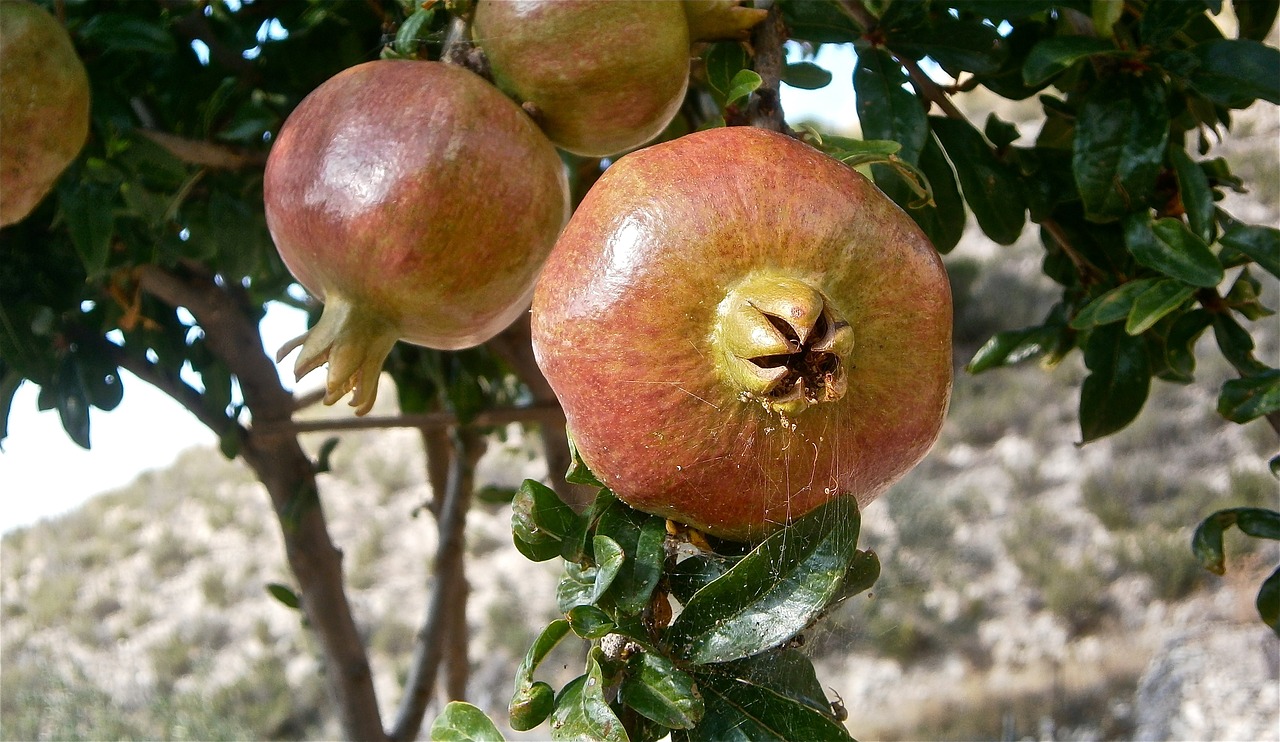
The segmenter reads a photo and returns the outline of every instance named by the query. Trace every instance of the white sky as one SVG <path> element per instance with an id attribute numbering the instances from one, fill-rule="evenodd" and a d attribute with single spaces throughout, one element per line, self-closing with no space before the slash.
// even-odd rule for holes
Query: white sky
<path id="1" fill-rule="evenodd" d="M 216 437 L 183 408 L 152 387 L 125 372 L 123 401 L 112 413 L 91 409 L 91 451 L 82 449 L 65 436 L 56 411 L 39 412 L 36 401 L 39 389 L 31 383 L 22 384 L 13 401 L 8 423 L 9 434 L 0 453 L 0 532 L 6 532 L 75 508 L 94 495 L 124 486 L 145 470 L 162 468 L 172 463 L 180 452 L 194 446 L 216 446 Z M 855 57 L 850 46 L 823 46 L 815 60 L 833 74 L 833 83 L 815 92 L 783 87 L 783 107 L 792 122 L 803 120 L 817 122 L 826 131 L 846 131 L 857 122 L 851 81 Z M 304 312 L 273 304 L 262 324 L 264 343 L 269 353 L 306 329 Z M 291 358 L 281 365 L 282 377 L 291 386 Z"/>

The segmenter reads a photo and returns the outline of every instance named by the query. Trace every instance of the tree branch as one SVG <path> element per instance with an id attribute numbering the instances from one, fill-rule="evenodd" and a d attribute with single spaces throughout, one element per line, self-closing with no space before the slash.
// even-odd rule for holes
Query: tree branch
<path id="1" fill-rule="evenodd" d="M 474 486 L 474 467 L 485 447 L 484 439 L 478 432 L 468 428 L 457 430 L 449 463 L 448 477 L 437 525 L 439 537 L 436 553 L 435 583 L 424 622 L 419 632 L 405 694 L 388 738 L 394 742 L 406 742 L 416 739 L 435 686 L 436 677 L 447 648 L 453 613 L 450 601 L 465 600 L 465 519 Z"/>
<path id="2" fill-rule="evenodd" d="M 385 740 L 369 665 L 344 589 L 341 553 L 331 542 L 316 486 L 314 466 L 302 450 L 295 436 L 263 436 L 247 431 L 240 453 L 266 487 L 281 527 L 287 560 L 300 588 L 303 609 L 320 642 L 326 662 L 325 676 L 347 738 L 360 740 Z M 213 276 L 193 266 L 181 273 L 146 264 L 137 271 L 140 287 L 171 306 L 187 308 L 201 325 L 210 351 L 234 373 L 254 421 L 268 425 L 289 421 L 295 403 L 292 394 L 281 386 L 275 366 L 262 348 L 262 340 L 242 292 L 236 284 L 218 285 Z"/>
<path id="3" fill-rule="evenodd" d="M 113 362 L 164 393 L 191 413 L 220 438 L 232 433 L 242 440 L 247 432 L 230 417 L 212 411 L 204 403 L 202 395 L 195 389 L 184 382 L 176 375 L 158 365 L 129 353 L 125 349 L 108 342 L 114 350 L 108 348 Z"/>
<path id="4" fill-rule="evenodd" d="M 776 3 L 770 3 L 765 19 L 754 27 L 751 34 L 754 68 L 763 80 L 760 87 L 752 94 L 747 113 L 750 126 L 791 135 L 792 131 L 786 124 L 780 98 L 780 87 L 785 58 L 783 47 L 785 32 L 780 9 Z"/>

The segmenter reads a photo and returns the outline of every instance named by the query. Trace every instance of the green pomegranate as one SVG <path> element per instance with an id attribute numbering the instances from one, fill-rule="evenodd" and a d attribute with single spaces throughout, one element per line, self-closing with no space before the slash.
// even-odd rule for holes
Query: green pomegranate
<path id="1" fill-rule="evenodd" d="M 268 226 L 284 262 L 302 285 L 325 303 L 321 318 L 309 332 L 281 349 L 280 357 L 302 345 L 294 370 L 299 377 L 328 362 L 325 402 L 331 404 L 354 389 L 352 404 L 361 415 L 372 407 L 382 364 L 397 339 L 442 350 L 478 346 L 499 332 L 527 308 L 537 274 L 569 212 L 568 180 L 556 150 L 524 112 L 493 86 L 466 69 L 437 62 L 373 61 L 343 71 L 312 92 L 290 115 L 272 148 L 263 183 Z"/>
<path id="2" fill-rule="evenodd" d="M 752 541 L 838 495 L 852 494 L 864 507 L 918 462 L 935 442 L 947 407 L 952 380 L 950 288 L 938 254 L 908 216 L 856 171 L 787 136 L 739 126 L 703 131 L 626 155 L 605 171 L 566 226 L 539 280 L 533 303 L 532 328 L 536 358 L 564 407 L 571 434 L 585 462 L 619 497 L 635 507 L 722 537 Z"/>
<path id="3" fill-rule="evenodd" d="M 88 135 L 90 94 L 87 74 L 64 27 L 44 9 L 26 0 L 0 0 L 0 101 L 0 226 L 12 224 L 26 217 L 46 195 L 83 147 Z"/>
<path id="4" fill-rule="evenodd" d="M 497 84 L 518 99 L 535 107 L 541 127 L 558 147 L 577 154 L 602 158 L 637 147 L 656 137 L 673 119 L 684 99 L 690 66 L 688 27 L 682 3 L 648 0 L 481 0 L 475 10 L 473 37 L 487 55 Z"/>

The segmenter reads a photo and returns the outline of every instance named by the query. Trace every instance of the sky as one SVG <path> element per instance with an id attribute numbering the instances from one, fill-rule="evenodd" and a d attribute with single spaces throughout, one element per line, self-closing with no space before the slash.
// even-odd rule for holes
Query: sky
<path id="1" fill-rule="evenodd" d="M 13 400 L 8 422 L 8 435 L 0 452 L 0 534 L 74 509 L 94 495 L 125 486 L 144 471 L 168 467 L 182 451 L 195 446 L 216 447 L 216 437 L 189 413 L 158 390 L 124 371 L 124 399 L 114 411 L 90 410 L 92 450 L 81 449 L 66 436 L 56 411 L 39 411 L 37 406 L 38 386 L 24 382 Z M 857 120 L 852 88 L 852 75 L 855 58 L 851 46 L 827 46 L 820 48 L 816 61 L 833 74 L 833 82 L 821 90 L 807 91 L 783 86 L 782 102 L 789 121 L 813 121 L 827 131 L 845 130 Z M 280 345 L 306 331 L 306 313 L 281 305 L 271 305 L 261 327 L 265 348 L 271 356 Z M 291 357 L 279 366 L 284 383 L 292 389 Z M 308 381 L 318 384 L 319 370 Z M 795 59 L 796 49 L 791 48 L 788 57 Z"/>

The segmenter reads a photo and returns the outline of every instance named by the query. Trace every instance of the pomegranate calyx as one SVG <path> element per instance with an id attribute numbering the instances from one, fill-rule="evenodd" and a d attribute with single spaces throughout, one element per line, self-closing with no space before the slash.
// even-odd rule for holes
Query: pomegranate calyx
<path id="1" fill-rule="evenodd" d="M 381 315 L 364 310 L 340 296 L 329 294 L 320 318 L 310 330 L 282 345 L 276 356 L 277 363 L 298 347 L 302 348 L 295 362 L 294 371 L 295 379 L 300 379 L 323 364 L 328 364 L 324 403 L 331 406 L 349 392 L 354 392 L 350 404 L 358 415 L 365 415 L 371 410 L 376 398 L 379 377 L 384 361 L 400 335 L 394 324 Z"/>
<path id="2" fill-rule="evenodd" d="M 812 405 L 841 399 L 847 390 L 847 368 L 854 341 L 852 328 L 818 289 L 799 279 L 769 275 L 752 275 L 729 291 L 719 306 L 712 342 L 720 350 L 722 371 L 744 401 L 756 401 L 785 416 L 794 417 Z"/>

